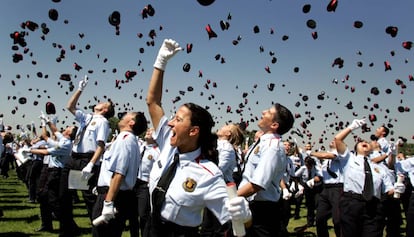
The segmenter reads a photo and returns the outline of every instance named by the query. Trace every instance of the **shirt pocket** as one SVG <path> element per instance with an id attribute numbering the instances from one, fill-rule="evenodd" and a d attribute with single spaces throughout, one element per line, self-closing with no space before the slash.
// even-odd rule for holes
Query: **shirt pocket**
<path id="1" fill-rule="evenodd" d="M 165 208 L 165 212 L 163 212 L 163 213 L 168 220 L 174 220 L 180 218 L 177 216 L 181 213 L 185 213 L 187 208 L 187 211 L 194 208 L 199 205 L 197 203 L 197 198 L 191 193 L 187 192 L 181 187 L 182 188 L 176 187 L 174 188 L 170 187 L 167 194 L 168 196 L 168 200 L 166 203 Z"/>

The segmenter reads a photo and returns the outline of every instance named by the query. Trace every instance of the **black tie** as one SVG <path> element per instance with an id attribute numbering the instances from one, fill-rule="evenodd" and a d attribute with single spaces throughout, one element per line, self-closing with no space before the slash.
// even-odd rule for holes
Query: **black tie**
<path id="1" fill-rule="evenodd" d="M 373 180 L 370 166 L 368 162 L 368 158 L 366 157 L 364 157 L 364 161 L 365 179 L 363 192 L 362 194 L 364 198 L 366 201 L 370 201 L 372 199 L 373 195 Z"/>
<path id="2" fill-rule="evenodd" d="M 84 135 L 86 131 L 86 129 L 92 119 L 92 116 L 82 129 L 76 136 L 74 140 L 74 145 L 78 145 L 83 138 Z"/>
<path id="3" fill-rule="evenodd" d="M 330 167 L 331 162 L 329 159 L 327 166 L 327 171 L 330 176 L 334 178 L 337 178 L 338 177 L 336 173 L 331 170 Z"/>
<path id="4" fill-rule="evenodd" d="M 249 151 L 249 152 L 245 157 L 244 165 L 245 163 L 246 164 L 250 155 L 256 147 L 260 142 L 260 138 L 257 139 L 259 140 L 257 140 Z M 244 173 L 245 167 L 245 165 L 243 167 L 242 173 Z"/>
<path id="5" fill-rule="evenodd" d="M 141 154 L 141 158 L 142 160 L 145 153 L 146 149 L 146 145 L 144 143 L 143 147 L 144 146 L 142 151 Z"/>
<path id="6" fill-rule="evenodd" d="M 176 171 L 177 165 L 179 162 L 179 154 L 175 154 L 173 163 L 169 166 L 165 173 L 161 175 L 160 179 L 152 193 L 152 203 L 153 207 L 152 216 L 154 221 L 160 221 L 161 213 L 161 208 L 165 200 L 165 195 L 172 180 L 174 176 Z"/>

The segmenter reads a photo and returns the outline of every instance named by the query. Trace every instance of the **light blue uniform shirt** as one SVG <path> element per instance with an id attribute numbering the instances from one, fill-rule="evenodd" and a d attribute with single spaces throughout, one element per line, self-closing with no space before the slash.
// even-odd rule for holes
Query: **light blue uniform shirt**
<path id="1" fill-rule="evenodd" d="M 395 166 L 397 174 L 402 174 L 409 177 L 411 183 L 414 188 L 414 157 L 407 157 L 406 159 L 402 160 L 397 160 Z"/>
<path id="2" fill-rule="evenodd" d="M 83 128 L 87 125 L 86 130 L 82 139 L 78 144 L 73 146 L 73 152 L 78 153 L 92 153 L 96 151 L 98 145 L 98 141 L 106 142 L 110 132 L 109 122 L 105 117 L 101 115 L 97 115 L 87 114 L 80 110 L 76 110 L 75 115 L 75 120 L 79 122 L 80 126 L 77 132 L 78 134 L 82 132 Z"/>
<path id="3" fill-rule="evenodd" d="M 338 156 L 336 150 L 333 154 L 337 155 L 336 158 L 332 159 L 324 159 L 322 163 L 322 166 L 321 173 L 317 173 L 323 177 L 323 183 L 326 184 L 339 184 L 344 182 L 344 178 L 343 171 L 344 173 L 344 168 L 347 162 L 347 160 L 342 157 Z M 327 170 L 329 165 L 330 172 L 331 171 L 337 175 L 337 178 L 333 177 L 329 174 Z"/>
<path id="4" fill-rule="evenodd" d="M 337 154 L 347 160 L 346 165 L 344 169 L 344 192 L 352 192 L 358 194 L 362 194 L 364 186 L 365 175 L 364 164 L 364 157 L 361 155 L 356 155 L 350 152 L 348 148 L 347 148 L 344 154 Z M 393 189 L 392 181 L 380 165 L 373 163 L 369 161 L 371 171 L 373 178 L 374 192 L 374 196 L 380 200 L 382 194 L 387 192 Z"/>
<path id="5" fill-rule="evenodd" d="M 233 175 L 234 170 L 237 165 L 236 154 L 236 152 L 232 144 L 227 140 L 217 140 L 217 148 L 219 155 L 219 161 L 218 166 L 222 172 L 224 176 L 224 180 L 227 182 L 234 182 Z"/>
<path id="6" fill-rule="evenodd" d="M 287 157 L 286 168 L 286 169 L 284 173 L 282 178 L 284 181 L 286 185 L 290 185 L 290 178 L 295 176 L 295 166 L 291 158 Z"/>
<path id="7" fill-rule="evenodd" d="M 98 181 L 98 186 L 110 186 L 111 178 L 112 180 L 113 173 L 119 173 L 125 177 L 122 183 L 121 182 L 120 190 L 132 190 L 136 182 L 136 179 L 140 162 L 140 151 L 137 139 L 135 135 L 130 132 L 124 131 L 119 134 L 115 140 L 108 149 L 104 152 L 99 176 Z"/>
<path id="8" fill-rule="evenodd" d="M 247 198 L 250 201 L 268 201 L 279 202 L 281 191 L 280 186 L 280 182 L 286 170 L 287 160 L 284 146 L 281 140 L 280 134 L 265 134 L 260 137 L 260 142 L 256 147 L 252 147 L 253 151 L 252 152 L 248 151 L 249 156 L 247 161 L 243 175 L 243 178 L 239 186 L 240 188 L 248 182 L 255 184 L 263 188 L 263 190 L 261 190 Z"/>
<path id="9" fill-rule="evenodd" d="M 48 138 L 47 143 L 47 150 L 50 155 L 48 166 L 50 168 L 63 168 L 70 158 L 72 146 L 72 141 L 69 139 L 65 137 L 59 132 L 55 132 L 56 140 L 54 140 L 50 138 Z"/>
<path id="10" fill-rule="evenodd" d="M 226 187 L 222 173 L 216 164 L 205 159 L 201 159 L 201 148 L 196 150 L 188 153 L 179 154 L 179 163 L 174 177 L 166 193 L 165 201 L 161 209 L 161 218 L 168 221 L 184 226 L 195 227 L 201 224 L 203 216 L 203 209 L 206 207 L 211 210 L 222 224 L 230 220 L 230 215 L 224 204 L 228 198 Z M 150 174 L 149 189 L 151 195 L 159 180 L 161 175 L 173 161 L 174 154 L 179 153 L 177 148 L 170 145 L 171 129 L 168 125 L 167 117 L 163 116 L 156 131 L 154 131 L 153 136 L 160 148 L 161 152 L 158 160 L 154 163 Z"/>
<path id="11" fill-rule="evenodd" d="M 157 161 L 160 154 L 160 151 L 158 146 L 154 144 L 146 144 L 146 142 L 144 142 L 141 149 L 141 154 L 143 149 L 145 146 L 145 150 L 143 156 L 142 158 L 141 156 L 141 161 L 139 169 L 137 178 L 148 183 L 149 179 L 150 172 L 155 161 L 156 162 Z"/>

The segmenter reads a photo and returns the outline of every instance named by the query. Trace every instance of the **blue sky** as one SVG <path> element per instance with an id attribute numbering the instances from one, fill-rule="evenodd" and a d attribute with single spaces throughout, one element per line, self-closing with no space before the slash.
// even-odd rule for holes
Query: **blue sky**
<path id="1" fill-rule="evenodd" d="M 294 114 L 301 115 L 296 120 L 294 130 L 304 135 L 286 134 L 285 138 L 294 138 L 303 142 L 311 141 L 319 146 L 319 140 L 326 146 L 343 123 L 375 114 L 377 121 L 367 123 L 372 132 L 355 134 L 368 138 L 375 128 L 384 123 L 392 126 L 392 138 L 405 137 L 411 143 L 414 132 L 411 128 L 413 101 L 413 83 L 409 78 L 413 73 L 413 51 L 402 47 L 402 42 L 413 41 L 414 26 L 408 20 L 414 5 L 411 1 L 339 0 L 335 13 L 326 10 L 329 1 L 312 0 L 306 1 L 293 0 L 253 1 L 217 0 L 209 6 L 203 7 L 195 1 L 97 1 L 63 0 L 58 3 L 51 1 L 5 0 L 0 11 L 0 27 L 2 39 L 0 65 L 0 112 L 6 125 L 26 125 L 33 121 L 39 123 L 37 118 L 49 100 L 55 104 L 60 124 L 64 126 L 73 123 L 72 115 L 64 108 L 71 94 L 69 82 L 58 79 L 62 73 L 70 74 L 76 90 L 78 82 L 86 73 L 91 80 L 80 101 L 80 107 L 84 108 L 109 98 L 118 104 L 117 113 L 130 110 L 147 112 L 145 98 L 154 60 L 164 38 L 176 39 L 185 48 L 188 43 L 193 44 L 192 53 L 180 52 L 168 63 L 165 78 L 164 108 L 171 114 L 177 106 L 190 101 L 207 107 L 217 121 L 217 128 L 227 122 L 249 121 L 248 130 L 258 129 L 256 124 L 262 110 L 277 102 L 287 106 Z M 28 52 L 24 54 L 24 48 L 19 46 L 17 51 L 12 50 L 13 40 L 9 35 L 16 31 L 25 31 Z M 108 17 L 114 11 L 121 12 L 121 22 L 118 36 L 114 27 L 108 23 Z M 39 29 L 33 31 L 21 28 L 21 23 L 29 20 L 39 24 Z M 155 14 L 143 19 L 140 11 L 150 3 L 155 10 Z M 398 27 L 398 34 L 394 38 L 384 31 L 389 25 Z M 124 73 L 129 70 L 138 72 L 136 76 L 126 84 Z M 60 15 L 55 22 L 48 17 L 49 9 L 56 9 Z M 209 24 L 218 37 L 209 39 L 205 28 Z M 333 61 L 339 57 L 344 60 L 343 68 L 332 66 Z M 12 62 L 13 53 L 23 54 L 23 60 L 17 63 Z M 311 19 L 316 22 L 316 29 L 308 28 L 306 22 Z M 223 20 L 231 26 L 226 30 L 222 30 L 219 23 Z M 44 22 L 49 29 L 49 33 L 43 34 L 40 26 Z M 192 66 L 188 73 L 181 69 L 186 62 Z M 311 7 L 308 13 L 302 12 L 302 7 L 308 3 Z M 57 62 L 61 49 L 65 50 L 65 58 Z M 371 87 L 378 87 L 379 95 L 371 94 Z M 152 39 L 148 35 L 151 30 L 155 30 L 157 36 Z M 27 98 L 27 104 L 19 104 L 19 97 Z M 397 110 L 398 106 L 411 109 L 402 113 Z M 361 28 L 354 27 L 355 20 L 363 23 Z M 385 70 L 385 61 L 390 63 L 392 70 Z M 406 87 L 395 84 L 396 79 L 400 79 Z M 74 62 L 83 67 L 79 71 L 74 68 Z M 269 83 L 274 83 L 273 92 L 268 89 Z M 319 35 L 317 39 L 311 38 L 314 31 Z M 254 26 L 259 26 L 260 32 L 254 33 Z M 324 100 L 319 100 L 317 96 L 324 93 Z M 116 80 L 125 81 L 116 87 Z M 178 95 L 182 100 L 172 103 Z M 239 38 L 237 46 L 231 43 Z M 194 91 L 187 91 L 188 86 L 193 87 Z M 352 103 L 352 110 L 345 106 Z M 273 56 L 278 60 L 272 64 Z M 219 54 L 220 60 L 214 59 Z M 229 105 L 231 112 L 226 112 Z M 265 70 L 268 65 L 270 73 Z"/>

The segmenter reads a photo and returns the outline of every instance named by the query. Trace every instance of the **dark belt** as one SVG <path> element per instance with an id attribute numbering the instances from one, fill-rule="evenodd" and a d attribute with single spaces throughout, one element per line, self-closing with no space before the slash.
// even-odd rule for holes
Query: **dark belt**
<path id="1" fill-rule="evenodd" d="M 97 189 L 98 194 L 106 194 L 108 192 L 109 188 L 108 186 L 98 186 Z"/>
<path id="2" fill-rule="evenodd" d="M 198 227 L 194 227 L 182 226 L 169 221 L 163 221 L 162 219 L 161 224 L 163 224 L 159 227 L 165 228 L 166 231 L 167 229 L 167 233 L 170 232 L 172 232 L 178 234 L 183 234 L 185 233 L 190 235 L 191 236 L 197 236 L 194 234 L 198 233 Z M 193 233 L 193 235 L 190 234 Z"/>
<path id="3" fill-rule="evenodd" d="M 71 155 L 73 159 L 83 159 L 87 158 L 89 159 L 93 157 L 94 153 L 78 153 L 72 152 L 72 155 Z"/>
<path id="4" fill-rule="evenodd" d="M 146 185 L 149 183 L 146 181 L 144 181 L 138 178 L 137 177 L 136 184 L 139 185 Z"/>
<path id="5" fill-rule="evenodd" d="M 323 187 L 326 188 L 343 188 L 343 183 L 338 183 L 334 184 L 324 184 Z"/>
<path id="6" fill-rule="evenodd" d="M 344 197 L 348 197 L 361 201 L 367 201 L 363 198 L 362 194 L 358 194 L 353 192 L 344 192 L 343 195 Z M 377 201 L 378 200 L 374 195 L 370 201 L 367 202 Z"/>
<path id="7" fill-rule="evenodd" d="M 58 171 L 62 169 L 63 168 L 57 167 L 49 167 L 48 170 L 51 171 Z"/>

